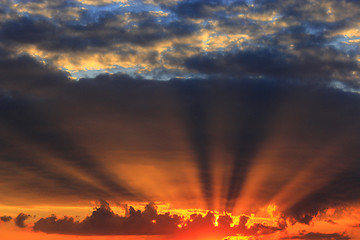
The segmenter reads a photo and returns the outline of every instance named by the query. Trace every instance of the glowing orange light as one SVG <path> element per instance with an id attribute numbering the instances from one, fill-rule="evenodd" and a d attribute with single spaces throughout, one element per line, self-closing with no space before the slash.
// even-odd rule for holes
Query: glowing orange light
<path id="1" fill-rule="evenodd" d="M 223 240 L 249 240 L 249 237 L 245 236 L 230 236 L 223 238 Z"/>

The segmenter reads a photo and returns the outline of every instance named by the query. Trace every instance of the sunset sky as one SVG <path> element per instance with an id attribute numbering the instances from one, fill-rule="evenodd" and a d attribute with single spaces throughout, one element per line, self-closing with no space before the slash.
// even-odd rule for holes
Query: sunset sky
<path id="1" fill-rule="evenodd" d="M 0 0 L 0 240 L 305 240 L 360 240 L 360 0 L 350 0 L 98 0 Z"/>

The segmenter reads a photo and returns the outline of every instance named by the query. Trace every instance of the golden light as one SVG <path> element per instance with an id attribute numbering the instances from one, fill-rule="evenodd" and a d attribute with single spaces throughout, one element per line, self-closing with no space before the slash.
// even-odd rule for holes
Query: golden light
<path id="1" fill-rule="evenodd" d="M 244 236 L 238 235 L 240 236 L 229 236 L 222 239 L 224 240 L 249 240 L 249 237 L 245 236 Z"/>

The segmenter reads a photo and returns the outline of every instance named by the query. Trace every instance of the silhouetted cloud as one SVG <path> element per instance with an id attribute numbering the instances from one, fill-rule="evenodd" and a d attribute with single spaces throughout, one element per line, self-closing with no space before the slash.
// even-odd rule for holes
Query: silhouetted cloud
<path id="1" fill-rule="evenodd" d="M 324 233 L 312 232 L 308 232 L 310 233 L 305 233 L 298 235 L 300 236 L 295 236 L 288 238 L 281 238 L 284 239 L 297 239 L 314 240 L 347 240 L 352 239 L 344 233 L 334 233 L 328 234 Z"/>
<path id="2" fill-rule="evenodd" d="M 22 189 L 34 189 L 33 194 L 43 194 L 52 189 L 50 196 L 70 196 L 79 198 L 92 199 L 98 196 L 109 199 L 119 195 L 128 200 L 135 199 L 152 200 L 152 196 L 143 195 L 144 188 L 131 186 L 121 173 L 109 171 L 109 164 L 101 159 L 103 154 L 112 151 L 138 151 L 144 162 L 151 162 L 160 157 L 159 152 L 170 152 L 174 155 L 166 160 L 176 165 L 184 161 L 194 161 L 207 208 L 212 208 L 213 202 L 223 202 L 223 209 L 231 210 L 236 206 L 250 169 L 260 151 L 270 151 L 264 147 L 276 140 L 270 161 L 272 167 L 287 166 L 279 175 L 268 179 L 256 191 L 260 194 L 256 200 L 264 205 L 280 194 L 278 205 L 285 204 L 284 212 L 302 222 L 308 223 L 318 211 L 328 207 L 351 203 L 359 199 L 357 173 L 360 168 L 356 161 L 357 157 L 359 121 L 360 116 L 358 105 L 360 100 L 358 94 L 348 91 L 335 88 L 322 81 L 318 82 L 280 79 L 255 79 L 239 77 L 235 79 L 219 78 L 161 81 L 136 78 L 123 74 L 105 74 L 92 78 L 84 78 L 77 81 L 70 80 L 65 73 L 45 64 L 41 64 L 29 56 L 15 57 L 9 52 L 1 60 L 9 64 L 7 75 L 2 78 L 1 107 L 0 121 L 3 135 L 8 137 L 2 139 L 3 152 L 1 162 L 9 167 L 0 170 L 10 185 Z M 308 179 L 300 179 L 307 188 L 295 197 L 293 202 L 280 193 L 299 171 L 310 171 Z M 225 180 L 221 187 L 222 195 L 220 200 L 214 195 L 214 166 L 219 164 L 230 168 L 220 176 Z M 128 155 L 118 152 L 116 163 L 129 164 Z M 228 157 L 216 160 L 212 154 L 214 149 L 226 152 Z M 19 169 L 37 177 L 30 181 L 14 170 Z M 179 152 L 184 153 L 181 160 L 175 156 Z M 68 166 L 81 175 L 70 173 Z M 303 146 L 301 151 L 296 151 L 296 146 Z M 18 63 L 17 67 L 10 67 L 12 63 Z M 184 133 L 188 142 L 184 144 Z M 296 122 L 292 115 L 298 116 Z M 39 73 L 33 75 L 30 70 Z M 323 171 L 314 171 L 320 167 Z M 29 184 L 33 181 L 39 184 Z"/>
<path id="3" fill-rule="evenodd" d="M 158 214 L 155 205 L 151 203 L 146 206 L 144 211 L 136 210 L 132 207 L 129 207 L 128 212 L 128 216 L 121 216 L 113 212 L 110 208 L 108 202 L 102 201 L 100 207 L 95 209 L 92 214 L 81 221 L 76 221 L 71 217 L 66 217 L 59 219 L 54 215 L 46 218 L 42 218 L 35 223 L 33 227 L 34 231 L 40 231 L 48 233 L 70 234 L 79 235 L 156 235 L 169 234 L 175 232 L 181 220 L 180 216 L 167 214 Z"/>
<path id="4" fill-rule="evenodd" d="M 8 222 L 13 219 L 12 218 L 11 216 L 10 216 L 2 216 L 1 215 L 0 220 L 4 222 Z"/>
<path id="5" fill-rule="evenodd" d="M 53 215 L 49 217 L 38 220 L 33 226 L 33 230 L 48 233 L 79 235 L 164 235 L 175 234 L 179 235 L 198 232 L 216 234 L 214 235 L 225 236 L 231 234 L 256 235 L 264 235 L 276 232 L 283 229 L 276 227 L 272 227 L 261 224 L 255 224 L 250 227 L 245 226 L 250 218 L 242 217 L 239 224 L 230 228 L 231 218 L 227 215 L 223 215 L 219 217 L 220 223 L 218 227 L 214 226 L 215 220 L 215 215 L 209 211 L 206 215 L 198 214 L 192 214 L 189 219 L 184 219 L 184 217 L 167 213 L 158 215 L 156 207 L 153 203 L 147 205 L 144 211 L 136 210 L 130 206 L 127 212 L 127 216 L 121 216 L 113 212 L 106 201 L 101 201 L 101 206 L 93 211 L 92 214 L 81 221 L 74 220 L 74 218 L 66 216 L 60 219 Z M 182 226 L 180 229 L 178 225 Z"/>
<path id="6" fill-rule="evenodd" d="M 15 219 L 14 217 L 14 221 L 16 226 L 21 228 L 25 228 L 26 227 L 25 220 L 26 220 L 31 216 L 29 215 L 24 213 L 20 213 Z"/>

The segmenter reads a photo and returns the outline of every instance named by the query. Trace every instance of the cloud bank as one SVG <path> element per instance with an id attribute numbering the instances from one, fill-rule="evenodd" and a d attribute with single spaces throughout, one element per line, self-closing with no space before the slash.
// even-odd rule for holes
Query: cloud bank
<path id="1" fill-rule="evenodd" d="M 206 207 L 211 210 L 216 203 L 218 208 L 232 211 L 238 204 L 252 179 L 248 174 L 263 164 L 270 164 L 263 182 L 251 187 L 259 204 L 274 201 L 288 214 L 307 224 L 318 211 L 328 207 L 341 205 L 358 201 L 357 174 L 359 167 L 357 163 L 358 134 L 360 113 L 358 107 L 360 99 L 357 93 L 334 88 L 326 83 L 289 80 L 240 78 L 236 79 L 198 79 L 162 81 L 151 81 L 122 74 L 109 74 L 73 81 L 63 72 L 41 63 L 28 56 L 14 57 L 9 56 L 2 61 L 11 63 L 22 62 L 18 67 L 8 68 L 8 76 L 2 77 L 3 85 L 1 96 L 1 129 L 3 136 L 3 151 L 1 160 L 6 166 L 1 175 L 9 184 L 23 190 L 34 190 L 34 194 L 45 194 L 52 197 L 61 196 L 84 199 L 93 199 L 97 196 L 111 199 L 118 196 L 128 200 L 162 200 L 146 191 L 139 185 L 131 185 L 122 169 L 112 171 L 109 163 L 132 165 L 128 151 L 137 151 L 140 164 L 155 164 L 177 175 L 173 167 L 187 162 L 196 164 L 195 170 Z M 215 178 L 215 166 L 221 166 L 221 194 L 215 192 L 214 187 L 220 180 Z M 227 157 L 220 159 L 214 158 L 214 151 L 226 153 Z M 190 180 L 183 180 L 183 186 L 196 184 Z M 178 200 L 184 199 L 180 195 L 182 190 L 178 188 Z M 28 69 L 35 71 L 38 75 L 27 73 Z M 22 174 L 14 174 L 15 169 L 20 170 Z M 119 154 L 114 159 L 113 150 Z M 33 175 L 37 177 L 32 180 L 27 177 Z M 170 154 L 161 156 L 160 152 Z M 103 159 L 106 153 L 108 160 Z"/>

